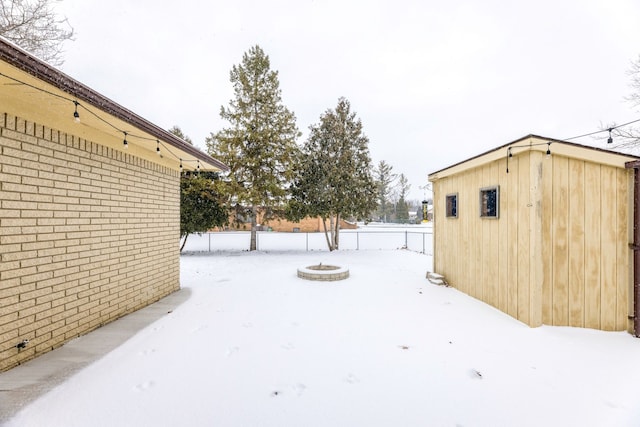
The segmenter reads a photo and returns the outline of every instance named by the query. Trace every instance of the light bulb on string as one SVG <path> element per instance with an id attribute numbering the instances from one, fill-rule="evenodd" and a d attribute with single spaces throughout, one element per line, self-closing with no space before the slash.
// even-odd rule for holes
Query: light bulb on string
<path id="1" fill-rule="evenodd" d="M 546 156 L 549 157 L 550 157 L 551 154 L 550 147 L 551 142 L 549 142 L 547 143 L 547 147 Z"/>
<path id="2" fill-rule="evenodd" d="M 609 128 L 608 131 L 609 132 L 609 136 L 607 142 L 609 144 L 611 144 L 613 141 L 612 136 L 612 132 L 613 128 Z"/>
<path id="3" fill-rule="evenodd" d="M 73 114 L 74 120 L 77 123 L 81 122 L 80 121 L 80 116 L 77 109 L 79 104 L 78 102 L 74 100 L 73 102 L 74 102 L 75 109 Z"/>
<path id="4" fill-rule="evenodd" d="M 159 140 L 156 140 L 157 144 L 156 151 L 156 153 L 159 157 L 161 154 L 159 142 Z"/>
<path id="5" fill-rule="evenodd" d="M 126 138 L 127 138 L 127 132 L 123 132 L 124 134 L 124 138 L 123 143 L 124 149 L 128 149 L 128 142 Z"/>
<path id="6" fill-rule="evenodd" d="M 180 157 L 179 162 L 180 160 L 179 168 L 181 174 L 183 171 L 183 167 L 182 160 Z"/>

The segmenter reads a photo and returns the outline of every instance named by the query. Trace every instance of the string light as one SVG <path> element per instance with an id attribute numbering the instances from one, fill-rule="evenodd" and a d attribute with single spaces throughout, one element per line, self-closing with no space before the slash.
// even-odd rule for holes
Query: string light
<path id="1" fill-rule="evenodd" d="M 81 122 L 80 121 L 80 116 L 78 112 L 78 104 L 79 104 L 75 99 L 73 102 L 75 107 L 74 114 L 73 112 L 74 121 L 77 123 Z"/>
<path id="2" fill-rule="evenodd" d="M 70 102 L 74 104 L 74 111 L 73 116 L 75 122 L 80 122 L 80 115 L 78 111 L 78 107 L 82 107 L 86 112 L 113 129 L 118 132 L 121 132 L 124 136 L 123 143 L 124 149 L 128 149 L 128 138 L 135 138 L 143 140 L 151 141 L 155 140 L 157 144 L 156 149 L 157 154 L 162 155 L 160 148 L 160 143 L 159 139 L 146 137 L 133 134 L 122 130 L 95 112 L 80 103 L 75 99 L 56 93 L 47 90 L 33 85 L 8 75 L 0 72 L 0 76 L 19 84 L 60 99 Z M 165 145 L 164 148 L 174 159 L 179 159 L 180 170 L 182 173 L 183 167 L 183 162 L 192 162 L 197 159 L 188 160 L 184 160 Z M 200 160 L 198 159 L 198 164 L 197 169 L 200 170 Z"/>
<path id="3" fill-rule="evenodd" d="M 546 155 L 548 159 L 551 155 L 550 147 L 551 143 L 550 141 L 547 142 L 539 143 L 535 144 L 521 145 L 517 146 L 513 145 L 508 147 L 507 149 L 506 166 L 506 173 L 509 173 L 509 158 L 513 157 L 513 149 L 520 148 L 529 148 L 546 144 L 547 146 Z"/>
<path id="4" fill-rule="evenodd" d="M 609 128 L 608 130 L 609 134 L 609 136 L 607 140 L 607 143 L 610 144 L 613 142 L 612 136 L 612 132 L 613 128 Z"/>

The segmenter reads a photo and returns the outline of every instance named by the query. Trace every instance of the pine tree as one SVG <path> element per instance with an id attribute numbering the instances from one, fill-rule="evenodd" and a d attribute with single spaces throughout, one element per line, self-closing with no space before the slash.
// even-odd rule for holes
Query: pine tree
<path id="1" fill-rule="evenodd" d="M 298 220 L 306 216 L 318 216 L 322 218 L 329 251 L 339 249 L 339 228 L 340 220 L 352 217 L 358 219 L 366 218 L 376 208 L 376 185 L 371 174 L 371 163 L 368 146 L 369 139 L 362 133 L 362 123 L 351 110 L 349 101 L 340 97 L 335 110 L 328 109 L 320 118 L 320 123 L 310 126 L 310 134 L 303 147 L 300 168 L 292 189 L 292 198 L 289 205 L 288 218 L 292 220 Z"/>
<path id="2" fill-rule="evenodd" d="M 393 208 L 389 200 L 391 187 L 393 182 L 397 176 L 396 174 L 392 173 L 393 167 L 383 160 L 379 162 L 377 167 L 374 172 L 375 174 L 375 180 L 377 185 L 378 203 L 378 208 L 377 213 L 380 219 L 384 222 L 388 222 L 390 210 Z"/>
<path id="3" fill-rule="evenodd" d="M 192 145 L 193 145 L 193 143 L 190 137 L 184 134 L 180 127 L 176 125 L 175 125 L 167 131 L 169 131 L 169 132 L 185 141 L 186 142 Z"/>
<path id="4" fill-rule="evenodd" d="M 408 184 L 408 180 L 404 174 L 400 174 L 398 180 L 398 186 L 399 198 L 396 204 L 396 222 L 401 223 L 407 223 L 409 220 L 409 208 L 408 204 L 406 200 L 406 196 L 411 186 Z"/>
<path id="5" fill-rule="evenodd" d="M 271 71 L 269 58 L 259 46 L 255 46 L 243 55 L 242 63 L 233 67 L 230 73 L 230 80 L 233 84 L 235 98 L 231 100 L 228 107 L 221 107 L 220 117 L 229 122 L 229 127 L 211 135 L 206 142 L 209 153 L 229 166 L 230 170 L 222 190 L 238 216 L 251 218 L 251 233 L 250 250 L 256 250 L 257 217 L 260 211 L 266 221 L 282 214 L 281 209 L 285 204 L 289 186 L 293 178 L 293 168 L 299 152 L 296 141 L 300 134 L 297 128 L 295 115 L 283 105 L 277 71 Z"/>

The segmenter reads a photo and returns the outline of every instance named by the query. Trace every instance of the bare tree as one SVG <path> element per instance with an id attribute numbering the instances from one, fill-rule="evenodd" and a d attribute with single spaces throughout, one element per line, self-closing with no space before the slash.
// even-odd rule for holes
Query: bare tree
<path id="1" fill-rule="evenodd" d="M 51 0 L 0 0 L 0 35 L 43 60 L 55 66 L 61 66 L 64 61 L 62 57 L 63 52 L 62 46 L 65 41 L 73 39 L 74 31 L 66 17 L 61 18 L 55 12 Z"/>
<path id="2" fill-rule="evenodd" d="M 640 144 L 640 128 L 636 127 L 638 120 L 634 120 L 633 122 L 621 124 L 614 123 L 610 123 L 603 127 L 603 130 L 609 130 L 609 134 L 602 139 L 607 138 L 607 143 L 615 143 L 612 147 L 622 149 L 637 149 Z M 629 85 L 631 89 L 631 93 L 624 98 L 635 109 L 640 106 L 640 54 L 637 59 L 631 62 L 631 65 L 627 73 L 630 77 L 630 81 Z"/>
<path id="3" fill-rule="evenodd" d="M 628 70 L 628 74 L 631 79 L 630 86 L 632 90 L 631 94 L 625 98 L 634 108 L 640 106 L 640 54 L 635 61 L 632 61 L 630 69 Z"/>

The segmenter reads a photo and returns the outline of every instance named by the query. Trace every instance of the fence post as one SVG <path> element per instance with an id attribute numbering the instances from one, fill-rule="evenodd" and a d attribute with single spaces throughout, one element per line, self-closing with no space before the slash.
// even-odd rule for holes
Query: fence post
<path id="1" fill-rule="evenodd" d="M 356 233 L 357 245 L 356 250 L 359 250 L 359 232 L 356 231 Z"/>
<path id="2" fill-rule="evenodd" d="M 208 252 L 211 252 L 211 234 L 210 232 L 206 234 L 208 234 Z"/>
<path id="3" fill-rule="evenodd" d="M 423 233 L 423 249 L 422 253 L 425 254 L 426 254 L 425 239 L 425 237 L 426 233 Z"/>
<path id="4" fill-rule="evenodd" d="M 309 234 L 307 231 L 306 236 L 306 250 L 308 253 L 309 249 Z"/>
<path id="5" fill-rule="evenodd" d="M 408 233 L 405 229 L 405 244 L 404 246 L 407 250 L 408 248 Z"/>

